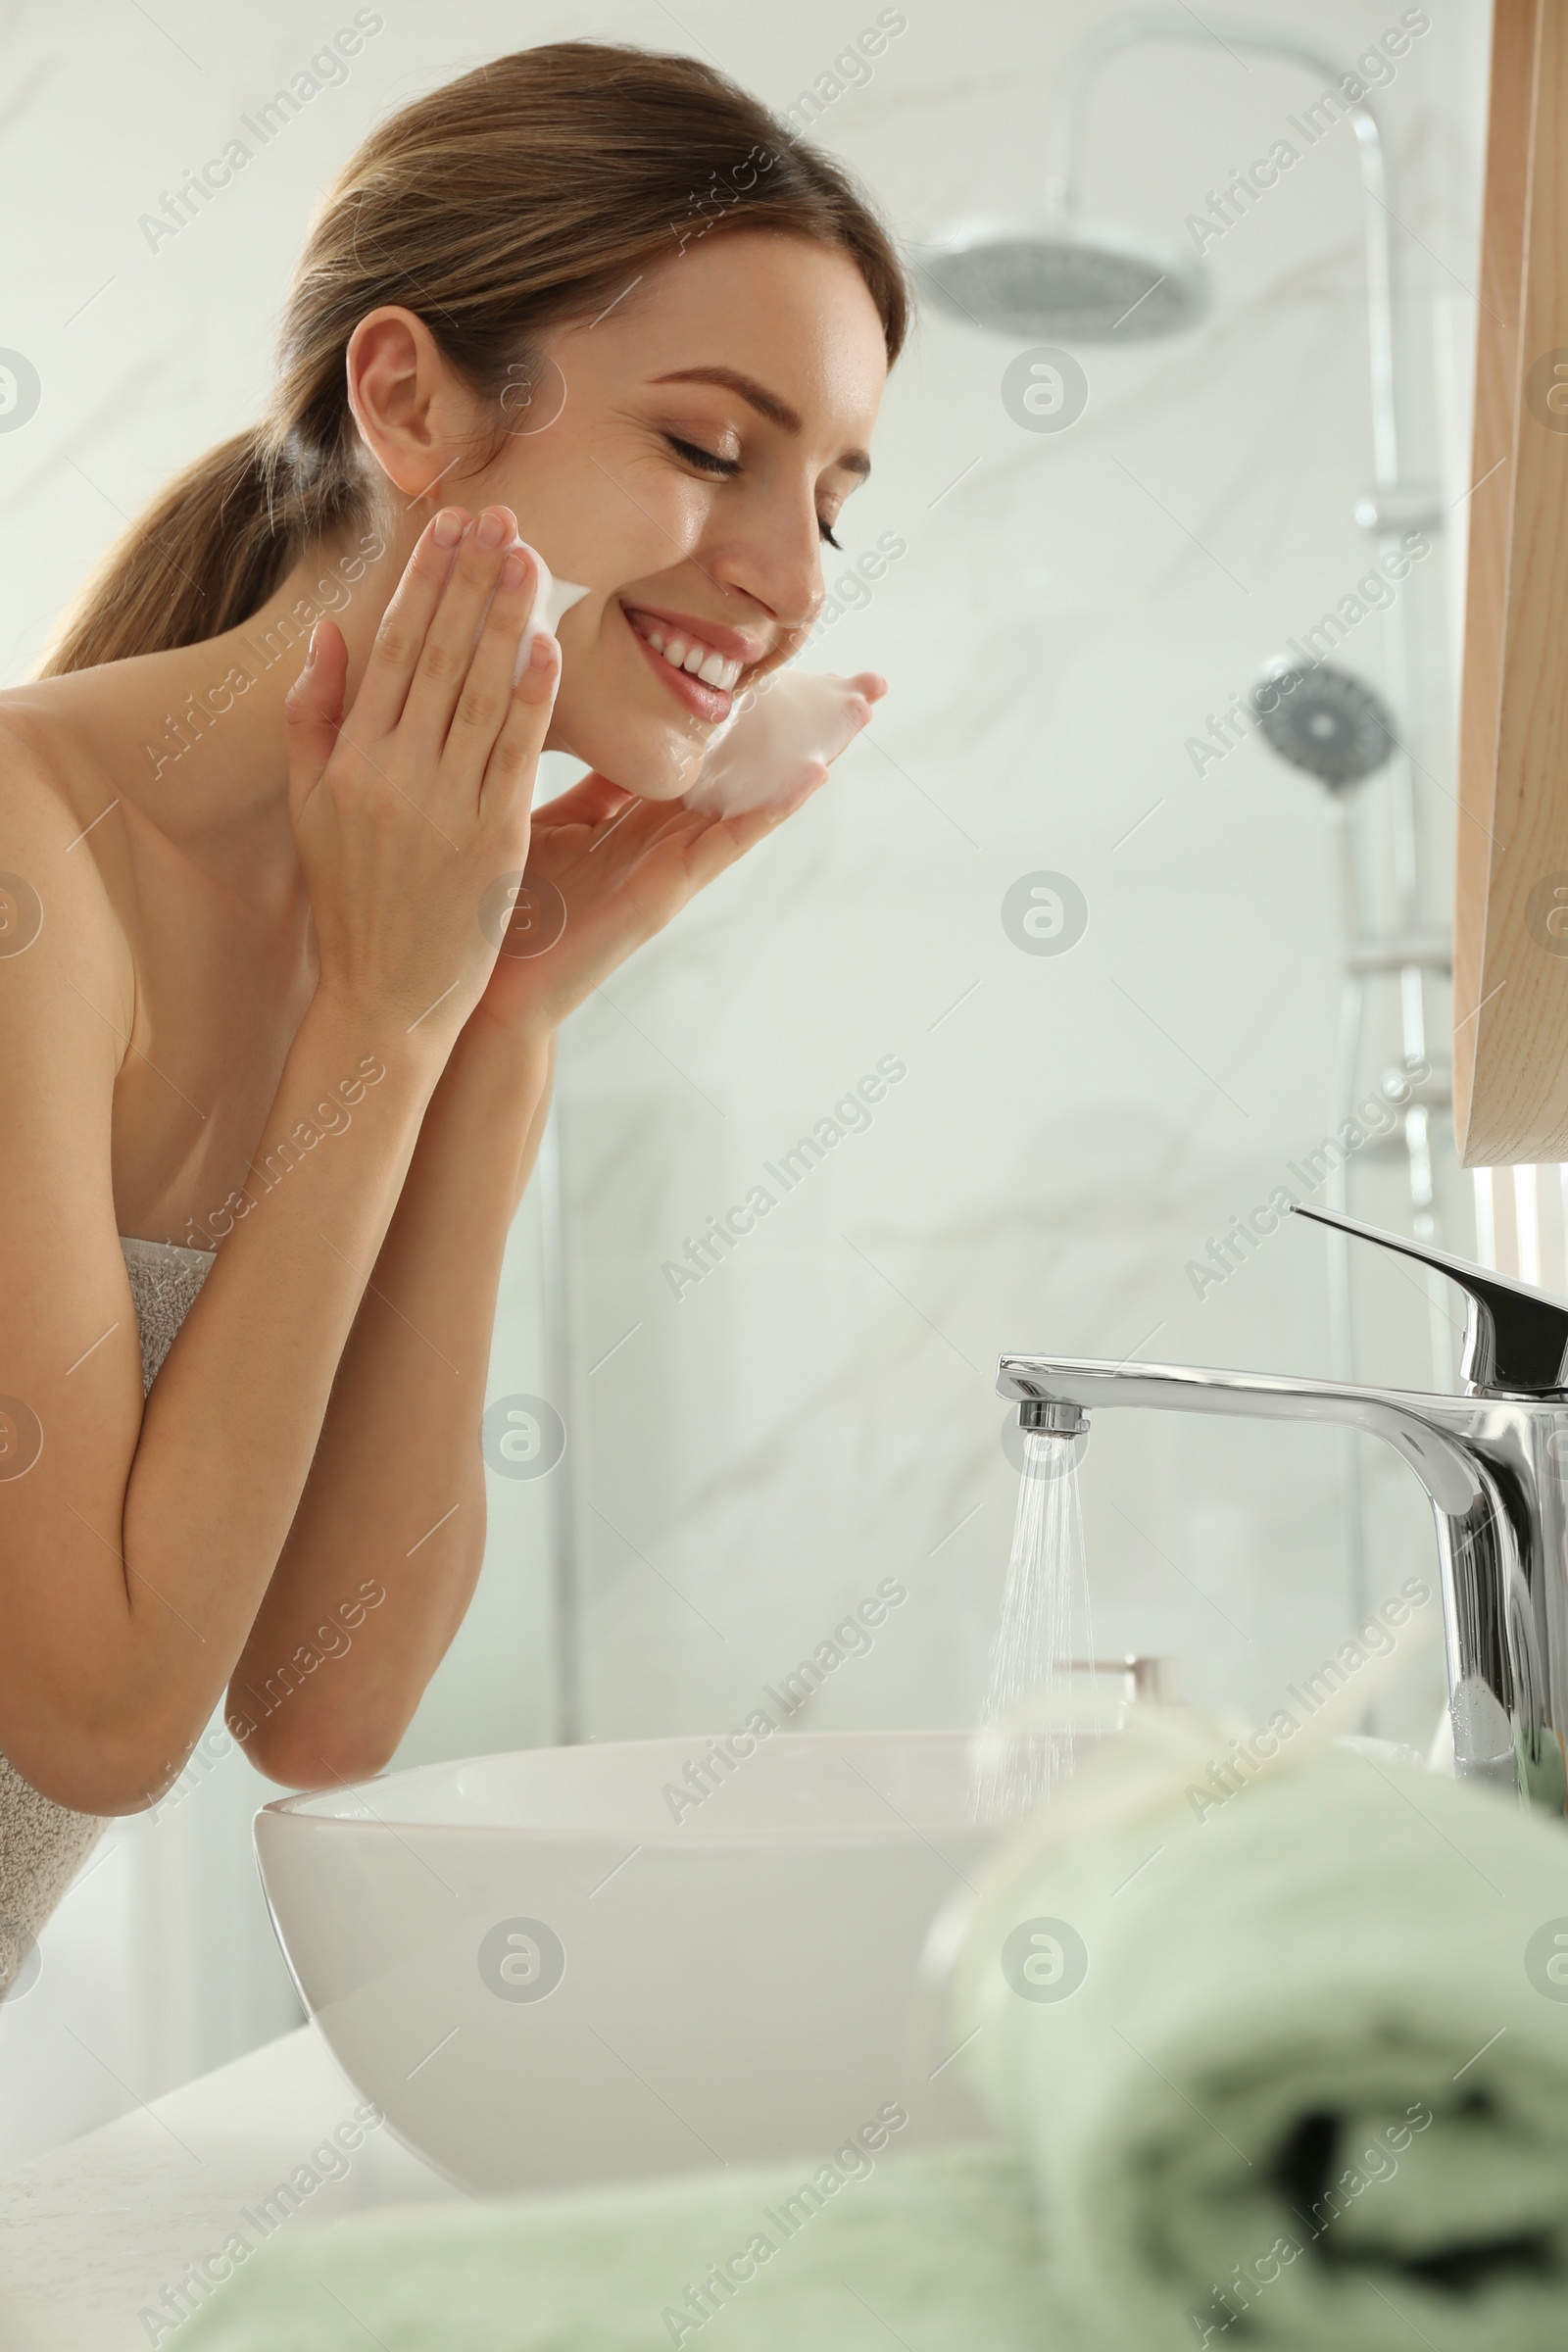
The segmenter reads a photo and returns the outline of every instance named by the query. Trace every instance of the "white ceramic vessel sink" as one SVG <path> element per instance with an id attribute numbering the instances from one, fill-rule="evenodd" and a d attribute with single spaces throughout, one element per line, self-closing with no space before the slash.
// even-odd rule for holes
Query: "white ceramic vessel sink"
<path id="1" fill-rule="evenodd" d="M 899 2145 L 983 2130 L 950 2073 L 933 2080 L 931 2029 L 913 1995 L 926 1932 L 999 1833 L 969 1819 L 969 1754 L 962 1733 L 774 1735 L 677 1819 L 665 1791 L 710 1744 L 695 1738 L 519 1752 L 419 1768 L 330 1793 L 279 1799 L 256 1817 L 259 1860 L 274 1922 L 303 1999 L 344 2069 L 406 2142 L 464 2186 L 490 2192 L 830 2150 L 893 2101 L 909 2111 Z"/>

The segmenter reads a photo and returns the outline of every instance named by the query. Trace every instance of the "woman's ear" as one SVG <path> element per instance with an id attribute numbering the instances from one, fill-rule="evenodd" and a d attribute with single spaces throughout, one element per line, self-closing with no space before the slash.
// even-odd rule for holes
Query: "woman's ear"
<path id="1" fill-rule="evenodd" d="M 346 353 L 347 395 L 359 433 L 389 482 L 411 501 L 424 495 L 449 473 L 471 426 L 471 402 L 422 320 L 410 310 L 384 306 L 368 314 L 355 328 Z"/>

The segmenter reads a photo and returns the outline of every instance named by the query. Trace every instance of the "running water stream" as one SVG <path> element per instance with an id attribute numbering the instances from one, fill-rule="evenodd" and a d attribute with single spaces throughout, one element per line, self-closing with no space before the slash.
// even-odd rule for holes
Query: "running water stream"
<path id="1" fill-rule="evenodd" d="M 1072 1660 L 1093 1658 L 1094 1650 L 1077 1473 L 1080 1446 L 1073 1437 L 1033 1430 L 1024 1434 L 1024 1460 L 1000 1627 L 981 1722 L 974 1792 L 974 1811 L 981 1820 L 1011 1818 L 1029 1811 L 1049 1796 L 1073 1762 Z"/>

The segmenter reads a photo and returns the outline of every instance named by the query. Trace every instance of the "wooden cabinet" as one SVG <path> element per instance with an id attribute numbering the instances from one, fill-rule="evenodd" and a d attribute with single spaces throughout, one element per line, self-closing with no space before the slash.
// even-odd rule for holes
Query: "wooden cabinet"
<path id="1" fill-rule="evenodd" d="M 1454 1111 L 1460 1157 L 1468 1165 L 1568 1160 L 1568 7 L 1563 0 L 1496 0 L 1487 158 L 1461 719 L 1454 966 Z"/>

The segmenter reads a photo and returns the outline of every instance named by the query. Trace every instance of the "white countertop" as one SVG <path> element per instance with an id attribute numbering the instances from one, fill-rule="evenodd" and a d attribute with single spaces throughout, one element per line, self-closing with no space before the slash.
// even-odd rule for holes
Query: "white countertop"
<path id="1" fill-rule="evenodd" d="M 401 2146 L 385 2128 L 372 2130 L 351 2156 L 332 2149 L 332 2135 L 364 2103 L 313 2028 L 307 2025 L 117 2121 L 0 2178 L 0 2342 L 7 2352 L 125 2352 L 170 2340 L 158 2321 L 180 2310 L 164 2295 L 237 2231 L 257 2245 L 270 2229 L 258 2206 L 294 2176 L 298 2208 L 277 2226 L 296 2230 L 385 2204 L 462 2201 L 464 2194 Z"/>

